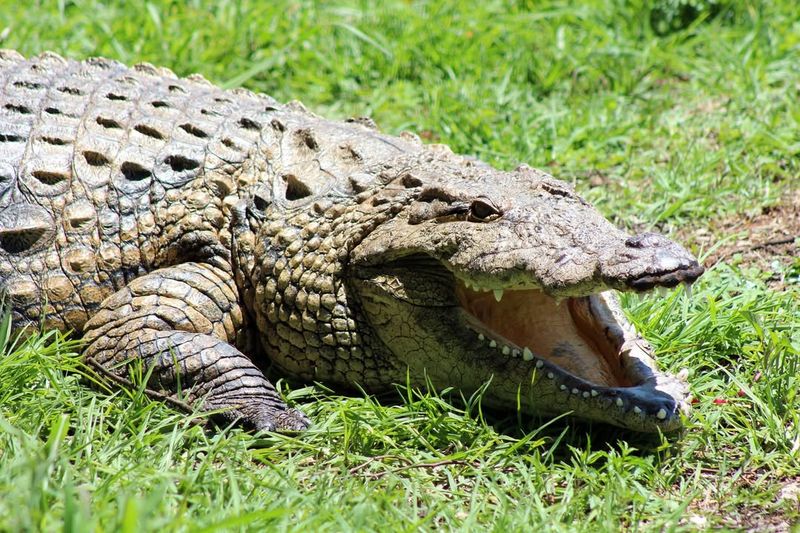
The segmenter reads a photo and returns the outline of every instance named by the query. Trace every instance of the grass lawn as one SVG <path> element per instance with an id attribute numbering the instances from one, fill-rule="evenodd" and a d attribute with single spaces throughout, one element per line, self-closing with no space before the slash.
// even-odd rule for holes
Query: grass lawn
<path id="1" fill-rule="evenodd" d="M 687 242 L 711 266 L 689 298 L 680 290 L 666 297 L 623 298 L 629 317 L 655 346 L 661 365 L 674 371 L 686 366 L 697 402 L 680 439 L 643 438 L 605 427 L 484 413 L 479 404 L 402 388 L 398 398 L 341 397 L 318 385 L 284 390 L 315 422 L 302 436 L 252 435 L 235 429 L 211 433 L 137 391 L 106 391 L 86 386 L 74 343 L 51 331 L 12 348 L 0 338 L 0 530 L 128 531 L 185 530 L 402 531 L 448 529 L 511 531 L 686 530 L 713 528 L 800 529 L 800 260 L 792 238 L 800 235 L 800 19 L 795 2 L 685 0 L 505 1 L 409 0 L 316 2 L 251 0 L 122 2 L 0 0 L 0 46 L 32 55 L 48 49 L 73 58 L 102 55 L 130 63 L 145 61 L 169 67 L 182 76 L 197 71 L 220 85 L 264 91 L 281 100 L 300 99 L 313 111 L 328 117 L 371 116 L 388 132 L 408 130 L 508 169 L 523 161 L 572 183 L 618 225 L 637 231 L 654 228 Z"/>

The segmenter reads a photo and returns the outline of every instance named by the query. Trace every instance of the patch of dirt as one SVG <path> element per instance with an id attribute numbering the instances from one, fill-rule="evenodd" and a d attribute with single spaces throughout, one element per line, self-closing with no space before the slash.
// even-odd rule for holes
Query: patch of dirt
<path id="1" fill-rule="evenodd" d="M 705 228 L 693 231 L 687 230 L 679 232 L 678 240 L 710 252 L 705 261 L 705 266 L 710 267 L 717 263 L 734 261 L 740 266 L 754 266 L 766 272 L 775 271 L 774 264 L 776 260 L 782 267 L 789 267 L 800 255 L 800 189 L 789 193 L 779 204 L 763 209 L 761 213 L 754 215 L 739 215 L 713 221 Z M 784 288 L 784 280 L 777 274 L 770 281 L 771 287 L 779 289 Z"/>
<path id="2" fill-rule="evenodd" d="M 800 477 L 789 477 L 776 480 L 763 470 L 743 472 L 740 478 L 735 484 L 736 491 L 741 491 L 741 496 L 745 496 L 750 488 L 759 493 L 759 487 L 767 483 L 777 481 L 782 487 L 772 502 L 762 502 L 750 505 L 731 503 L 732 494 L 716 492 L 715 485 L 718 481 L 719 472 L 708 470 L 700 473 L 710 481 L 707 491 L 689 504 L 686 516 L 680 521 L 682 525 L 700 529 L 707 529 L 716 522 L 715 526 L 750 532 L 768 531 L 779 533 L 789 533 L 798 525 L 797 518 L 800 507 L 800 495 L 793 493 L 793 487 L 797 487 Z"/>

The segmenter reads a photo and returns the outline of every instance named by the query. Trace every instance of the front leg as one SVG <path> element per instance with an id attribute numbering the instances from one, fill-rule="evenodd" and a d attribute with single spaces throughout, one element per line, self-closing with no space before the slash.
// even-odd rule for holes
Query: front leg
<path id="1" fill-rule="evenodd" d="M 257 430 L 299 430 L 308 427 L 309 421 L 301 412 L 287 407 L 273 386 L 249 358 L 231 344 L 238 342 L 241 347 L 244 337 L 243 312 L 238 302 L 237 291 L 231 275 L 220 269 L 206 264 L 187 263 L 157 270 L 137 279 L 105 300 L 97 314 L 86 324 L 84 336 L 87 341 L 85 356 L 89 363 L 123 380 L 129 381 L 131 366 L 140 360 L 142 370 L 151 372 L 147 387 L 171 398 L 205 411 L 222 410 L 218 417 L 227 422 L 236 422 Z"/>

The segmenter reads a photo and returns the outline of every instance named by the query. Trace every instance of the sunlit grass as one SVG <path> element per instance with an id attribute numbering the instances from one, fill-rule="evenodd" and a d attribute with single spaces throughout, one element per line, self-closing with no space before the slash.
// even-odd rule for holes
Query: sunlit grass
<path id="1" fill-rule="evenodd" d="M 799 520 L 800 503 L 787 487 L 800 481 L 800 416 L 798 412 L 800 329 L 797 268 L 786 272 L 786 292 L 769 290 L 758 271 L 720 264 L 700 279 L 690 300 L 679 291 L 666 298 L 624 298 L 632 321 L 655 344 L 662 365 L 675 371 L 688 367 L 696 405 L 683 437 L 669 441 L 561 420 L 553 422 L 484 411 L 479 403 L 403 388 L 395 398 L 341 397 L 317 385 L 283 391 L 313 418 L 313 428 L 302 435 L 251 435 L 235 429 L 211 432 L 138 392 L 89 387 L 91 376 L 81 368 L 76 345 L 54 332 L 6 346 L 0 362 L 0 530 L 304 530 L 309 531 L 462 529 L 579 531 L 721 527 L 769 529 Z M 708 7 L 685 20 L 652 21 L 652 6 L 680 6 L 690 2 L 502 2 L 413 1 L 271 2 L 242 1 L 198 2 L 9 2 L 0 0 L 0 45 L 33 54 L 50 49 L 75 59 L 99 54 L 128 63 L 147 61 L 172 68 L 181 75 L 199 71 L 216 83 L 267 92 L 281 100 L 299 99 L 317 113 L 334 118 L 368 114 L 390 133 L 407 129 L 507 169 L 523 161 L 571 182 L 619 225 L 672 231 L 773 203 L 798 181 L 800 28 L 794 2 L 693 2 Z"/>

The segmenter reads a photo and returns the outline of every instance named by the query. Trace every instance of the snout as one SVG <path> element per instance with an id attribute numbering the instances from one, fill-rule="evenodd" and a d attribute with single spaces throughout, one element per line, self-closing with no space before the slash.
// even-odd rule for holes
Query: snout
<path id="1" fill-rule="evenodd" d="M 659 234 L 653 233 L 642 233 L 626 239 L 621 249 L 610 250 L 605 262 L 605 268 L 601 268 L 609 285 L 622 289 L 631 289 L 637 291 L 645 291 L 658 287 L 674 287 L 682 283 L 691 284 L 701 276 L 705 270 L 691 253 L 675 242 Z"/>

